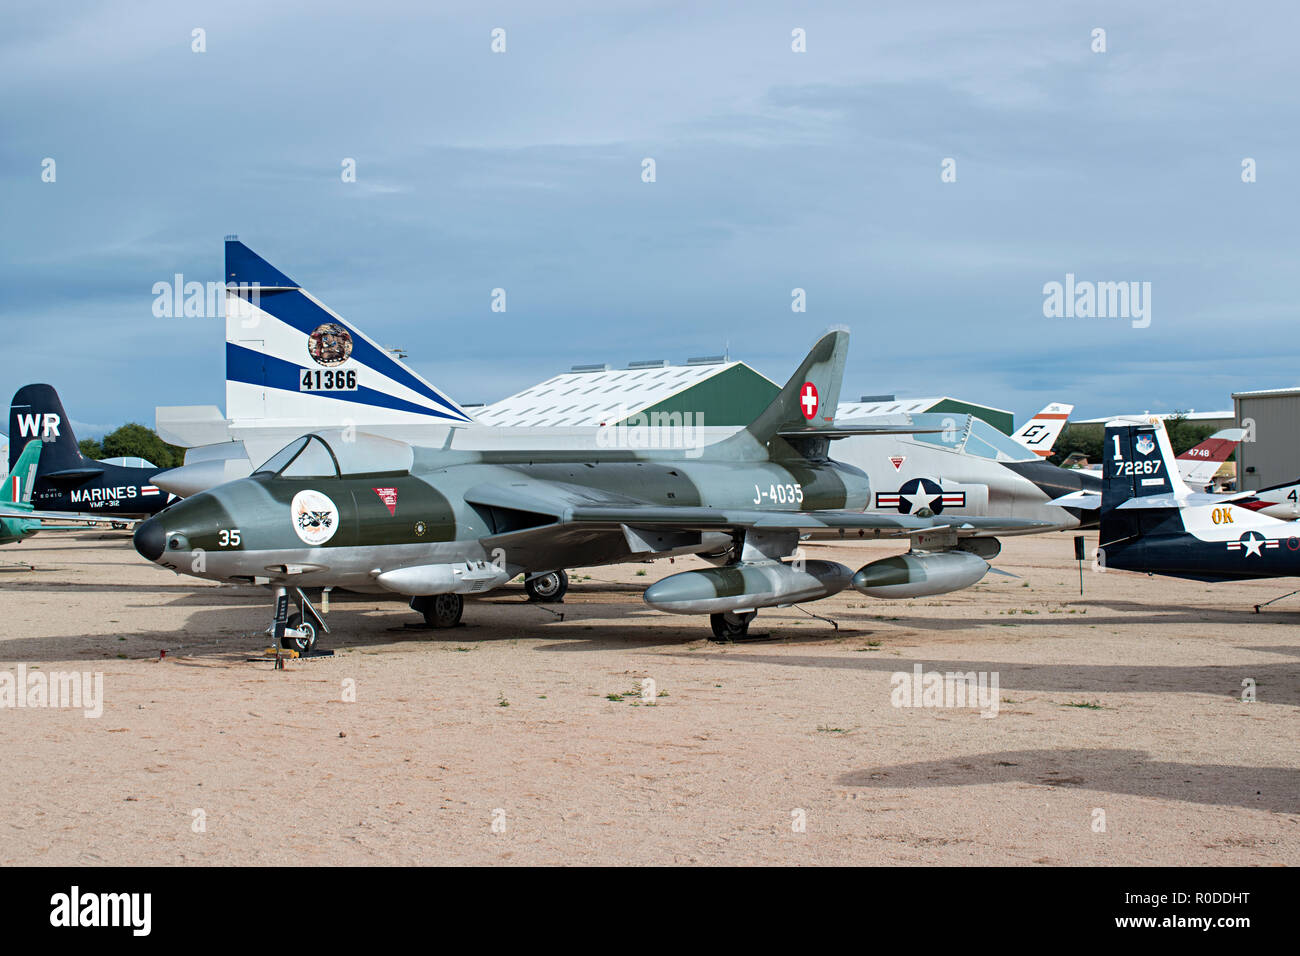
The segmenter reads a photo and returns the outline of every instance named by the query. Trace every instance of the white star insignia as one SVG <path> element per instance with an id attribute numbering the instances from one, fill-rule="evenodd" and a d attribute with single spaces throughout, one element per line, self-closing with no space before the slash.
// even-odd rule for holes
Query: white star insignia
<path id="1" fill-rule="evenodd" d="M 920 488 L 914 493 L 901 496 L 910 503 L 909 513 L 915 514 L 923 509 L 931 509 L 931 505 L 939 495 L 928 493 L 922 488 Z"/>
<path id="2" fill-rule="evenodd" d="M 1242 543 L 1245 550 L 1245 556 L 1255 555 L 1256 556 L 1261 556 L 1261 547 L 1263 546 L 1265 539 L 1257 535 L 1252 534 L 1242 538 Z"/>

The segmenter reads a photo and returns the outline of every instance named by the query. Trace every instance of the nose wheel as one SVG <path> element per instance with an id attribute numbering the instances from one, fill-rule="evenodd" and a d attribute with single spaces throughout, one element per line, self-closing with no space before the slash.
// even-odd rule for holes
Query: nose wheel
<path id="1" fill-rule="evenodd" d="M 283 649 L 295 651 L 300 657 L 314 651 L 319 633 L 328 633 L 329 629 L 304 592 L 298 588 L 290 589 L 281 587 L 276 589 L 276 607 L 271 629 L 272 636 Z M 297 612 L 289 614 L 290 597 L 299 608 Z"/>
<path id="2" fill-rule="evenodd" d="M 313 648 L 317 639 L 317 631 L 314 625 L 309 621 L 304 621 L 303 616 L 297 612 L 286 620 L 286 634 L 281 639 L 281 647 L 296 651 L 299 655 L 303 655 Z M 291 631 L 296 632 L 297 636 L 289 636 Z"/>

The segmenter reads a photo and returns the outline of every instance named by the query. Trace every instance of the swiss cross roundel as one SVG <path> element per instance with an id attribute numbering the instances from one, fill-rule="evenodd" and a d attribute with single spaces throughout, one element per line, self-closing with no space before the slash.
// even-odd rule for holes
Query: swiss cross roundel
<path id="1" fill-rule="evenodd" d="M 805 418 L 809 420 L 813 419 L 819 407 L 819 395 L 816 386 L 810 382 L 805 382 L 800 391 L 800 408 Z"/>

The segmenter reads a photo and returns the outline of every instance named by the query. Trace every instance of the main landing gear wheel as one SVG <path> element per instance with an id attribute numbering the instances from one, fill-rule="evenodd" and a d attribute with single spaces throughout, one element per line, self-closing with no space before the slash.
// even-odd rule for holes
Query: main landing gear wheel
<path id="1" fill-rule="evenodd" d="M 756 610 L 742 613 L 725 612 L 712 614 L 710 620 L 715 640 L 722 641 L 736 640 L 744 638 L 747 634 L 750 622 L 756 617 Z"/>
<path id="2" fill-rule="evenodd" d="M 530 600 L 546 603 L 560 603 L 567 591 L 569 581 L 567 572 L 562 570 L 543 573 L 525 580 L 525 588 Z"/>
<path id="3" fill-rule="evenodd" d="M 307 636 L 301 637 L 292 637 L 287 634 L 281 638 L 281 647 L 295 651 L 301 655 L 306 653 L 314 647 L 317 639 L 317 632 L 313 623 L 309 621 L 304 622 L 302 614 L 296 613 L 287 618 L 286 627 L 301 631 Z"/>
<path id="4" fill-rule="evenodd" d="M 464 600 L 460 594 L 440 594 L 438 595 L 412 598 L 411 607 L 423 615 L 426 625 L 435 628 L 451 628 L 460 623 L 463 612 Z"/>

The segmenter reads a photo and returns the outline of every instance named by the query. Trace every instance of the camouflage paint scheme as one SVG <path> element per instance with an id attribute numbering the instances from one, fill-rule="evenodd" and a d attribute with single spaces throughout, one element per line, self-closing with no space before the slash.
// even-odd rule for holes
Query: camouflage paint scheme
<path id="1" fill-rule="evenodd" d="M 217 580 L 418 594 L 393 583 L 392 572 L 468 562 L 493 562 L 506 580 L 518 573 L 615 563 L 671 554 L 700 553 L 728 565 L 771 564 L 795 551 L 801 532 L 849 530 L 901 536 L 939 528 L 956 535 L 1037 530 L 1040 523 L 1014 519 L 965 519 L 958 532 L 946 518 L 862 513 L 870 501 L 870 484 L 863 470 L 831 460 L 828 453 L 849 335 L 841 330 L 823 336 L 772 404 L 749 427 L 714 445 L 695 450 L 589 450 L 557 452 L 439 450 L 344 431 L 326 432 L 299 441 L 325 443 L 341 474 L 324 467 L 309 476 L 293 477 L 295 459 L 281 474 L 268 471 L 234 481 L 175 504 L 137 529 L 136 547 L 144 556 L 176 571 Z M 294 526 L 291 504 L 303 490 L 327 496 L 337 513 L 329 541 L 311 547 Z M 347 461 L 380 469 L 362 473 Z"/>

